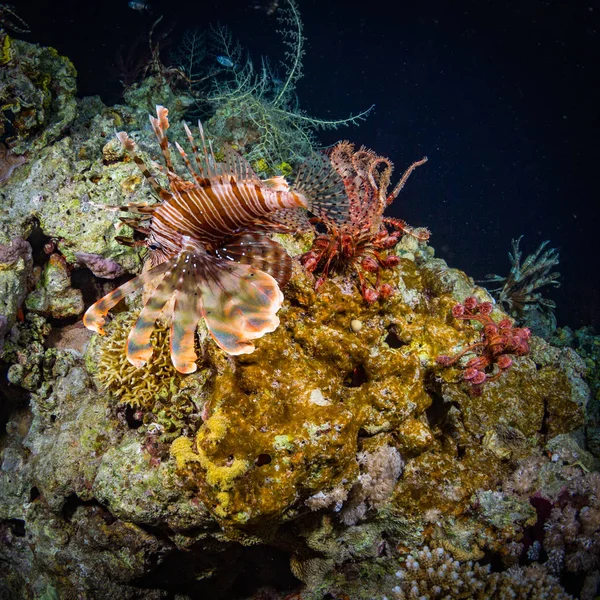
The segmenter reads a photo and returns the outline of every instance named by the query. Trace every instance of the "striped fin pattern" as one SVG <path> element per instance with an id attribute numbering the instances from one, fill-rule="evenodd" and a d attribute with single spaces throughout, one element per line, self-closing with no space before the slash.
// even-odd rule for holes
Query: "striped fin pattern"
<path id="1" fill-rule="evenodd" d="M 260 224 L 256 224 L 255 228 L 260 231 L 282 233 L 291 233 L 302 232 L 300 233 L 314 232 L 314 228 L 309 219 L 307 211 L 300 208 L 281 209 L 268 217 L 268 219 L 263 219 Z"/>
<path id="2" fill-rule="evenodd" d="M 129 335 L 127 345 L 127 358 L 136 367 L 142 367 L 152 356 L 151 336 L 156 321 L 173 295 L 175 299 L 171 329 L 171 358 L 176 369 L 184 374 L 196 372 L 195 331 L 200 318 L 204 317 L 209 332 L 219 347 L 233 355 L 253 352 L 254 348 L 252 341 L 277 328 L 279 320 L 276 314 L 283 301 L 283 296 L 274 278 L 252 266 L 228 261 L 205 254 L 199 254 L 185 251 L 180 254 L 176 263 L 166 263 L 168 268 L 163 268 L 164 276 L 154 293 L 144 307 Z"/>
<path id="3" fill-rule="evenodd" d="M 330 160 L 325 156 L 314 155 L 311 159 L 301 165 L 294 183 L 293 189 L 307 198 L 308 202 L 308 209 L 317 217 L 324 217 L 341 224 L 348 220 L 350 212 L 350 203 L 342 179 L 332 166 Z"/>
<path id="4" fill-rule="evenodd" d="M 165 263 L 169 268 L 152 295 L 146 303 L 128 337 L 127 344 L 127 358 L 135 367 L 140 368 L 151 358 L 153 351 L 150 340 L 155 324 L 161 313 L 172 296 L 174 291 L 174 283 L 180 275 L 181 269 L 181 260 L 174 265 L 170 261 Z"/>
<path id="5" fill-rule="evenodd" d="M 289 282 L 292 272 L 292 259 L 278 242 L 258 233 L 245 233 L 225 240 L 222 246 L 215 251 L 215 255 L 221 259 L 250 265 L 272 276 L 282 288 Z"/>
<path id="6" fill-rule="evenodd" d="M 231 355 L 235 355 L 252 353 L 255 348 L 251 341 L 277 329 L 280 321 L 276 314 L 283 302 L 284 298 L 275 279 L 269 275 L 249 265 L 233 263 L 222 264 L 217 278 L 203 278 L 198 283 L 202 296 L 202 312 L 209 331 L 218 346 Z"/>
<path id="7" fill-rule="evenodd" d="M 170 266 L 169 263 L 161 263 L 161 264 L 147 271 L 142 273 L 114 290 L 89 307 L 83 318 L 84 325 L 89 329 L 99 334 L 104 335 L 104 331 L 103 326 L 105 322 L 108 311 L 124 298 L 166 272 Z"/>
<path id="8" fill-rule="evenodd" d="M 174 367 L 180 372 L 185 374 L 195 372 L 197 356 L 194 349 L 196 328 L 202 316 L 202 308 L 201 291 L 196 284 L 196 278 L 190 275 L 186 276 L 182 273 L 177 284 L 177 288 L 170 333 L 170 343 L 171 357 Z"/>

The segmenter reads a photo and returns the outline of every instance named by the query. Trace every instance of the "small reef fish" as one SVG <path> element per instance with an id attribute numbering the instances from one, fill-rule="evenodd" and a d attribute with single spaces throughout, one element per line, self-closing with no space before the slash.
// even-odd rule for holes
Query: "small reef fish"
<path id="1" fill-rule="evenodd" d="M 221 65 L 226 68 L 233 68 L 235 67 L 235 63 L 228 57 L 223 55 L 218 55 L 220 56 L 216 56 L 216 61 Z"/>
<path id="2" fill-rule="evenodd" d="M 252 9 L 259 10 L 263 12 L 268 16 L 272 15 L 277 9 L 279 5 L 279 0 L 271 0 L 264 2 L 260 2 L 256 1 L 252 3 Z"/>
<path id="3" fill-rule="evenodd" d="M 149 283 L 157 285 L 128 336 L 126 352 L 128 360 L 136 367 L 142 367 L 152 356 L 151 334 L 163 310 L 174 296 L 170 333 L 171 358 L 176 369 L 184 374 L 196 371 L 195 331 L 202 317 L 210 334 L 219 347 L 231 355 L 250 353 L 255 349 L 252 341 L 277 328 L 279 320 L 276 314 L 284 301 L 281 289 L 291 277 L 291 259 L 280 244 L 266 236 L 266 232 L 291 232 L 311 229 L 307 214 L 343 214 L 349 209 L 343 183 L 327 159 L 313 159 L 300 168 L 292 190 L 281 176 L 261 182 L 245 159 L 227 146 L 223 151 L 225 162 L 217 163 L 211 145 L 206 142 L 202 127 L 198 122 L 201 145 L 200 151 L 189 128 L 183 124 L 193 152 L 191 159 L 179 144 L 174 143 L 191 177 L 188 181 L 178 175 L 173 164 L 166 132 L 169 126 L 168 109 L 157 105 L 157 117 L 150 117 L 151 124 L 162 151 L 166 167 L 163 171 L 169 179 L 169 189 L 162 188 L 137 153 L 132 139 L 124 132 L 117 133 L 118 138 L 144 175 L 161 202 L 154 204 L 130 204 L 117 208 L 140 216 L 121 220 L 146 237 L 142 240 L 117 238 L 121 243 L 149 248 L 148 257 L 141 274 L 111 292 L 88 309 L 83 320 L 86 327 L 102 335 L 107 312 L 126 296 Z"/>
<path id="4" fill-rule="evenodd" d="M 141 13 L 145 11 L 151 12 L 150 11 L 150 4 L 141 0 L 130 0 L 128 3 L 128 7 L 136 11 Z"/>

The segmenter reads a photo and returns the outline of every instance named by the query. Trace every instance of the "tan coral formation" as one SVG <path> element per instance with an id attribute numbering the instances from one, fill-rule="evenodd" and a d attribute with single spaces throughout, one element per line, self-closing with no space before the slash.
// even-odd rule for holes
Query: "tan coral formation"
<path id="1" fill-rule="evenodd" d="M 449 318 L 449 312 L 464 281 L 459 273 L 441 294 L 429 289 L 428 273 L 409 260 L 401 259 L 400 268 L 389 279 L 400 291 L 388 301 L 367 305 L 351 282 L 340 278 L 329 281 L 316 295 L 307 276 L 297 273 L 287 290 L 287 301 L 280 313 L 281 326 L 260 342 L 255 353 L 232 360 L 208 351 L 208 363 L 212 372 L 203 412 L 204 421 L 194 438 L 179 440 L 173 450 L 180 467 L 222 527 L 261 531 L 301 515 L 315 495 L 335 493 L 343 499 L 360 474 L 358 454 L 390 443 L 408 463 L 395 491 L 394 503 L 399 511 L 416 518 L 431 507 L 456 516 L 468 511 L 475 490 L 492 488 L 511 470 L 505 455 L 489 441 L 504 436 L 507 423 L 515 432 L 512 437 L 523 444 L 507 441 L 509 452 L 526 454 L 543 436 L 540 432 L 547 426 L 555 433 L 573 430 L 583 422 L 566 376 L 553 368 L 538 372 L 527 358 L 516 360 L 516 368 L 475 399 L 460 382 L 436 383 L 435 357 L 445 350 L 468 342 L 473 330 Z M 358 320 L 363 324 L 358 330 L 351 323 Z"/>
<path id="2" fill-rule="evenodd" d="M 310 277 L 297 268 L 287 289 L 279 329 L 260 340 L 254 353 L 234 358 L 226 356 L 200 331 L 199 354 L 203 356 L 198 373 L 188 378 L 162 368 L 169 365 L 166 327 L 160 323 L 154 339 L 154 358 L 142 369 L 134 369 L 125 358 L 124 345 L 135 311 L 118 315 L 108 329 L 108 336 L 94 343 L 87 359 L 97 378 L 118 400 L 134 406 L 147 427 L 169 421 L 171 465 L 177 470 L 180 487 L 217 521 L 225 539 L 245 544 L 272 543 L 289 553 L 292 571 L 317 595 L 322 581 L 348 560 L 374 560 L 386 546 L 393 557 L 398 550 L 414 548 L 424 540 L 460 561 L 480 560 L 488 550 L 497 554 L 507 566 L 514 565 L 523 547 L 519 542 L 524 530 L 535 523 L 535 512 L 526 500 L 495 491 L 523 460 L 538 453 L 540 446 L 556 435 L 576 430 L 583 422 L 584 389 L 576 366 L 565 368 L 546 346 L 534 344 L 533 358 L 517 357 L 513 368 L 474 397 L 456 369 L 440 369 L 435 360 L 439 354 L 458 351 L 479 335 L 472 327 L 451 317 L 451 306 L 471 294 L 487 301 L 486 290 L 475 288 L 465 275 L 432 258 L 432 251 L 415 248 L 385 280 L 398 290 L 390 299 L 366 304 L 353 280 L 331 277 L 316 294 Z M 107 494 L 106 504 L 123 506 Z M 520 516 L 505 523 L 507 514 Z M 172 420 L 170 410 L 180 415 Z"/>
<path id="3" fill-rule="evenodd" d="M 569 600 L 571 597 L 565 593 L 557 579 L 551 575 L 541 566 L 536 564 L 525 568 L 514 567 L 502 573 L 492 573 L 489 565 L 483 566 L 469 561 L 459 562 L 441 548 L 431 550 L 426 547 L 407 556 L 403 567 L 397 571 L 396 576 L 398 583 L 392 590 L 391 598 L 395 600 L 441 600 L 447 598 L 457 599 L 464 598 L 486 600 L 493 598 L 499 600 L 526 600 L 532 598 L 543 598 L 549 600 Z"/>

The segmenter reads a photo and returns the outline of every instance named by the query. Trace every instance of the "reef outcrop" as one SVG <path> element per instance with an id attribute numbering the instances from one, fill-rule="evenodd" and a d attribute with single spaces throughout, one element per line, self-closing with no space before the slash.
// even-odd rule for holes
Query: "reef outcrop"
<path id="1" fill-rule="evenodd" d="M 590 393 L 585 377 L 591 367 L 573 350 L 532 337 L 530 354 L 514 358 L 511 368 L 474 395 L 459 366 L 441 367 L 436 358 L 455 354 L 481 336 L 471 324 L 452 317 L 452 307 L 473 295 L 480 303 L 493 300 L 464 273 L 450 267 L 424 242 L 405 236 L 393 251 L 399 263 L 381 273 L 381 283 L 395 290 L 391 296 L 367 303 L 354 275 L 330 275 L 318 290 L 296 259 L 276 330 L 257 341 L 254 353 L 233 357 L 220 352 L 204 329 L 198 330 L 199 369 L 185 377 L 170 364 L 167 328 L 160 323 L 153 336 L 154 355 L 142 369 L 133 368 L 124 355 L 126 336 L 141 308 L 141 294 L 134 295 L 106 327 L 106 337 L 93 336 L 76 325 L 81 311 L 123 278 L 142 269 L 138 250 L 117 244 L 115 235 L 132 233 L 107 206 L 148 199 L 148 188 L 112 136 L 116 127 L 140 128 L 136 115 L 146 110 L 147 93 L 130 94 L 129 105 L 107 108 L 96 98 L 69 100 L 70 67 L 63 61 L 55 96 L 63 99 L 41 138 L 31 129 L 23 133 L 29 159 L 0 186 L 0 310 L 2 419 L 7 431 L 0 441 L 0 597 L 76 599 L 235 598 L 386 598 L 439 597 L 437 589 L 456 599 L 487 590 L 512 590 L 513 597 L 525 598 L 537 588 L 555 599 L 592 590 L 598 569 L 594 543 L 599 534 L 597 456 L 585 449 Z M 299 236 L 277 236 L 295 258 L 308 251 L 312 240 Z M 135 133 L 141 153 L 149 153 L 149 131 Z M 565 572 L 579 580 L 565 592 L 560 582 Z M 496 322 L 506 317 L 496 306 L 491 316 Z M 15 43 L 14 52 L 34 52 Z"/>

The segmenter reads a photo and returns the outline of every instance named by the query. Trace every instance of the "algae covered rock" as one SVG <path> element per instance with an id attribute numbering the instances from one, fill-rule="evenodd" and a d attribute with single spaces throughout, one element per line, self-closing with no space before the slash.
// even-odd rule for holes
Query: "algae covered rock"
<path id="1" fill-rule="evenodd" d="M 31 247 L 28 242 L 17 236 L 5 244 L 0 244 L 0 353 L 3 346 L 4 339 L 11 326 L 15 323 L 17 315 L 27 292 L 28 279 L 32 271 L 33 264 Z"/>
<path id="2" fill-rule="evenodd" d="M 44 266 L 35 289 L 27 298 L 25 305 L 30 311 L 49 317 L 60 319 L 81 315 L 84 310 L 82 291 L 71 287 L 71 277 L 65 260 L 59 253 L 55 253 L 50 256 L 48 263 Z"/>
<path id="3" fill-rule="evenodd" d="M 12 152 L 19 155 L 40 150 L 58 138 L 76 117 L 76 71 L 69 59 L 60 55 L 53 49 L 10 38 L 7 34 L 3 33 L 3 52 L 0 61 L 0 136 L 5 137 Z"/>
<path id="4" fill-rule="evenodd" d="M 365 598 L 398 570 L 398 548 L 416 548 L 424 539 L 461 560 L 477 560 L 488 550 L 509 560 L 512 545 L 536 516 L 525 498 L 496 490 L 521 462 L 529 459 L 555 432 L 565 435 L 580 427 L 585 397 L 578 370 L 547 352 L 536 368 L 530 358 L 518 358 L 514 368 L 475 397 L 454 373 L 441 371 L 434 358 L 447 350 L 470 342 L 474 331 L 452 320 L 450 312 L 468 279 L 457 273 L 445 273 L 445 285 L 432 289 L 430 264 L 402 258 L 398 270 L 385 275 L 398 292 L 388 300 L 367 305 L 356 286 L 342 277 L 331 277 L 316 294 L 311 280 L 298 269 L 288 286 L 279 329 L 259 340 L 254 354 L 226 357 L 202 331 L 198 341 L 202 368 L 187 378 L 170 367 L 167 328 L 160 322 L 153 337 L 154 357 L 141 369 L 132 368 L 123 350 L 136 311 L 116 315 L 104 338 L 93 338 L 84 361 L 78 353 L 44 347 L 44 334 L 36 354 L 27 353 L 22 376 L 12 380 L 32 390 L 32 420 L 23 426 L 15 416 L 3 449 L 0 494 L 6 509 L 3 519 L 21 523 L 39 550 L 32 556 L 13 529 L 4 552 L 13 566 L 18 555 L 21 583 L 11 579 L 18 590 L 28 586 L 29 577 L 56 563 L 49 555 L 53 547 L 101 574 L 117 568 L 121 577 L 94 598 L 129 597 L 133 583 L 142 576 L 158 583 L 147 594 L 160 593 L 163 567 L 201 555 L 203 560 L 189 565 L 178 584 L 197 593 L 227 589 L 222 552 L 240 552 L 241 566 L 264 552 L 280 552 L 290 576 L 303 579 L 307 598 L 317 598 L 319 590 L 352 589 L 356 598 Z M 74 587 L 90 588 L 75 571 L 69 571 L 63 580 L 47 574 L 40 579 L 68 597 Z M 347 580 L 344 566 L 356 562 L 366 578 L 359 589 Z M 12 345 L 6 360 L 18 362 L 23 346 Z M 21 336 L 34 335 L 33 314 Z"/>

